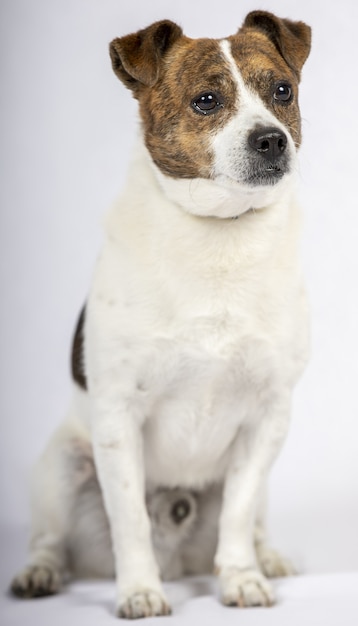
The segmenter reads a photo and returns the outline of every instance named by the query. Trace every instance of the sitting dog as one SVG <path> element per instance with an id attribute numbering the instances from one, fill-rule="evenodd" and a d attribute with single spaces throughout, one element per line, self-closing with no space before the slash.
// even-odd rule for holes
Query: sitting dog
<path id="1" fill-rule="evenodd" d="M 189 39 L 176 24 L 165 20 L 111 42 L 110 51 L 114 72 L 138 100 L 141 120 L 139 137 L 122 196 L 107 218 L 105 242 L 95 270 L 90 293 L 76 330 L 73 351 L 74 398 L 68 415 L 48 446 L 34 474 L 32 534 L 29 565 L 11 584 L 16 595 L 27 597 L 57 593 L 67 571 L 77 575 L 116 575 L 118 615 L 129 619 L 170 613 L 160 579 L 217 570 L 223 604 L 241 606 L 270 606 L 275 600 L 267 576 L 291 574 L 291 566 L 267 546 L 264 521 L 264 497 L 266 478 L 286 436 L 293 388 L 306 363 L 308 351 L 308 314 L 298 258 L 300 212 L 296 199 L 297 153 L 301 140 L 298 88 L 301 70 L 310 50 L 310 28 L 302 22 L 293 22 L 262 11 L 250 12 L 238 33 L 225 39 Z"/>

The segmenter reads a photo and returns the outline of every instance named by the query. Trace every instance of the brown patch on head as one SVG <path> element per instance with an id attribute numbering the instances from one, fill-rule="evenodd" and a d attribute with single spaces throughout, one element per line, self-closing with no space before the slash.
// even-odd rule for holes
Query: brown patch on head
<path id="1" fill-rule="evenodd" d="M 132 90 L 139 103 L 145 141 L 154 161 L 164 173 L 174 177 L 185 178 L 210 177 L 212 157 L 210 153 L 210 135 L 226 122 L 236 105 L 236 88 L 233 83 L 229 67 L 221 52 L 218 41 L 208 39 L 192 40 L 182 35 L 178 26 L 168 21 L 157 23 L 137 34 L 115 40 L 110 46 L 113 68 L 120 79 Z M 202 115 L 193 109 L 192 102 L 197 96 L 208 92 L 216 94 L 225 99 L 225 108 L 217 115 Z M 159 35 L 162 31 L 165 23 L 166 43 L 158 48 Z"/>
<path id="2" fill-rule="evenodd" d="M 250 89 L 258 94 L 268 109 L 272 111 L 276 118 L 288 128 L 297 148 L 301 141 L 301 121 L 298 100 L 298 81 L 296 75 L 287 65 L 274 46 L 263 33 L 253 30 L 240 32 L 235 36 L 230 38 L 231 46 L 231 51 L 246 84 Z M 290 85 L 293 91 L 293 100 L 288 104 L 276 102 L 273 98 L 275 87 L 283 81 Z"/>
<path id="3" fill-rule="evenodd" d="M 246 84 L 259 95 L 267 107 L 289 130 L 296 146 L 300 146 L 301 138 L 301 121 L 298 103 L 298 86 L 302 67 L 309 53 L 311 37 L 311 29 L 306 24 L 278 18 L 270 13 L 259 11 L 254 11 L 247 16 L 242 27 L 235 36 L 229 38 L 233 56 L 237 63 Z M 273 97 L 276 86 L 283 82 L 292 86 L 293 97 L 288 103 L 277 102 Z"/>
<path id="4" fill-rule="evenodd" d="M 145 143 L 154 161 L 164 174 L 179 178 L 210 178 L 212 174 L 213 155 L 211 151 L 211 140 L 215 133 L 227 123 L 237 109 L 238 96 L 237 87 L 232 75 L 230 66 L 222 52 L 218 40 L 206 39 L 193 40 L 184 36 L 180 28 L 171 21 L 158 22 L 139 32 L 113 41 L 110 50 L 114 71 L 139 101 Z M 256 90 L 267 106 L 290 130 L 296 145 L 300 143 L 300 120 L 297 99 L 297 88 L 300 70 L 309 50 L 309 29 L 303 24 L 282 20 L 264 12 L 253 12 L 248 15 L 241 30 L 234 36 L 229 38 L 233 55 L 246 83 Z M 273 98 L 273 88 L 277 81 L 289 81 L 294 91 L 294 101 L 286 106 L 276 103 Z M 194 109 L 192 101 L 204 94 L 213 94 L 219 105 L 213 114 L 205 115 Z"/>
<path id="5" fill-rule="evenodd" d="M 210 177 L 212 158 L 209 145 L 212 134 L 226 123 L 236 105 L 236 87 L 232 80 L 231 74 L 217 41 L 206 39 L 193 41 L 184 37 L 174 48 L 166 60 L 161 78 L 152 90 L 147 90 L 140 100 L 140 108 L 146 144 L 154 161 L 163 172 L 171 176 L 185 178 Z M 225 101 L 225 106 L 218 115 L 203 115 L 193 110 L 192 103 L 200 94 L 214 93 Z"/>

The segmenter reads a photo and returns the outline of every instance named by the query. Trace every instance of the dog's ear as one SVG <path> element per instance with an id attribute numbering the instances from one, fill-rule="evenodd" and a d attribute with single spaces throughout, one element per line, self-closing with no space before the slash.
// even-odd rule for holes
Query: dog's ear
<path id="1" fill-rule="evenodd" d="M 165 54 L 174 43 L 182 34 L 182 29 L 174 23 L 168 20 L 164 20 L 155 23 L 147 28 L 121 38 L 114 39 L 110 45 L 110 53 L 113 69 L 118 78 L 129 88 L 136 92 L 141 85 L 152 86 L 156 83 L 159 77 L 161 61 Z"/>
<path id="2" fill-rule="evenodd" d="M 253 28 L 262 32 L 270 39 L 291 69 L 296 73 L 299 79 L 302 67 L 309 54 L 311 45 L 311 28 L 303 22 L 296 22 L 286 19 L 281 19 L 268 12 L 262 11 L 253 11 L 248 14 L 244 22 L 243 26 L 249 28 Z"/>

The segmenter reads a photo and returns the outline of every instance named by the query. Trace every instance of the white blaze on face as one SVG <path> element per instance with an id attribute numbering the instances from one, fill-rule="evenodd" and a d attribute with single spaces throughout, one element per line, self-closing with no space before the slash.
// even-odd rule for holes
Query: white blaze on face
<path id="1" fill-rule="evenodd" d="M 260 96 L 246 85 L 231 52 L 230 42 L 226 40 L 221 40 L 220 45 L 223 54 L 230 68 L 233 80 L 237 86 L 237 111 L 227 125 L 217 132 L 212 141 L 212 147 L 214 155 L 213 172 L 213 178 L 222 184 L 238 183 L 241 189 L 254 192 L 256 190 L 246 182 L 249 172 L 249 161 L 248 157 L 251 150 L 248 144 L 248 138 L 251 132 L 259 128 L 275 127 L 286 135 L 288 140 L 287 150 L 289 155 L 292 170 L 294 166 L 294 161 L 296 152 L 293 140 L 287 128 L 268 110 Z M 281 182 L 276 183 L 275 187 L 280 186 Z"/>

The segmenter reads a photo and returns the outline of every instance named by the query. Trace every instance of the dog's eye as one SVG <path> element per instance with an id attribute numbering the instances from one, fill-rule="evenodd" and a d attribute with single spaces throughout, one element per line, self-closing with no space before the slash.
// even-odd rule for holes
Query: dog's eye
<path id="1" fill-rule="evenodd" d="M 212 92 L 209 92 L 201 94 L 192 100 L 191 105 L 194 110 L 199 113 L 205 115 L 211 114 L 216 112 L 224 106 L 222 97 L 219 95 Z"/>
<path id="2" fill-rule="evenodd" d="M 273 96 L 276 101 L 284 103 L 288 103 L 292 100 L 293 96 L 293 91 L 291 86 L 287 83 L 279 83 L 275 88 Z"/>

